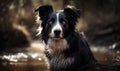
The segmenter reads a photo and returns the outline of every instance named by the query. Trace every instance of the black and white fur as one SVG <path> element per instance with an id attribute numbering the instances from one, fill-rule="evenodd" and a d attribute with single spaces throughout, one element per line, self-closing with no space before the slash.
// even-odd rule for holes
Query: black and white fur
<path id="1" fill-rule="evenodd" d="M 45 50 L 45 54 L 47 59 L 48 65 L 49 63 L 50 69 L 52 71 L 65 71 L 80 70 L 84 68 L 90 67 L 95 65 L 96 61 L 94 58 L 87 42 L 83 37 L 82 34 L 78 33 L 75 28 L 76 23 L 78 18 L 80 18 L 80 10 L 76 9 L 66 8 L 64 10 L 54 11 L 53 10 L 52 6 L 48 5 L 44 5 L 46 6 L 42 6 L 36 9 L 35 11 L 38 11 L 39 13 L 40 20 L 42 21 L 41 26 L 42 27 L 41 34 L 42 38 L 44 41 L 46 45 Z"/>

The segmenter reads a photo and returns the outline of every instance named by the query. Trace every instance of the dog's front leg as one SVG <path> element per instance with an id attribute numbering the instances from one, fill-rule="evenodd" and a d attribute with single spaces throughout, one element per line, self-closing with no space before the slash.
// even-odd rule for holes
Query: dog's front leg
<path id="1" fill-rule="evenodd" d="M 52 57 L 53 59 L 53 54 L 52 50 L 48 48 L 48 45 L 47 47 L 46 45 L 45 50 L 44 52 L 46 57 L 47 57 L 50 61 Z"/>

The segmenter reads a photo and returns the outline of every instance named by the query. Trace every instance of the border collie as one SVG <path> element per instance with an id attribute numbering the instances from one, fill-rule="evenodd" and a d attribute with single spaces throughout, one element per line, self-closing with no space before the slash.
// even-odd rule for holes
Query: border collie
<path id="1" fill-rule="evenodd" d="M 77 19 L 80 18 L 80 10 L 76 9 L 68 8 L 63 9 L 65 10 L 53 11 L 53 10 L 52 6 L 48 5 L 43 5 L 45 6 L 41 6 L 34 11 L 40 12 L 39 13 L 39 15 L 41 22 L 42 20 L 41 25 L 42 29 L 41 31 L 42 41 L 43 39 L 46 45 L 45 49 L 45 53 L 47 60 L 48 63 L 51 71 L 65 71 L 80 70 L 84 68 L 91 67 L 89 66 L 94 66 L 96 64 L 96 60 L 94 58 L 87 42 L 83 37 L 82 34 L 78 33 L 75 28 L 76 22 L 77 24 Z"/>

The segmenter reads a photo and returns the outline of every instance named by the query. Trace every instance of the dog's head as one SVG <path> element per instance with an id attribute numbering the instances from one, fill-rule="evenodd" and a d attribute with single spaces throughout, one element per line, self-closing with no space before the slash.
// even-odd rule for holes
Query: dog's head
<path id="1" fill-rule="evenodd" d="M 39 13 L 40 20 L 42 21 L 41 25 L 43 29 L 42 30 L 42 35 L 44 36 L 42 36 L 44 40 L 47 40 L 47 38 L 57 39 L 61 39 L 66 38 L 69 34 L 75 30 L 75 27 L 77 20 L 80 16 L 80 10 L 76 9 L 66 8 L 64 10 L 54 11 L 53 10 L 52 6 L 48 5 L 44 5 L 46 6 L 42 6 L 36 9 L 35 11 L 38 11 Z"/>

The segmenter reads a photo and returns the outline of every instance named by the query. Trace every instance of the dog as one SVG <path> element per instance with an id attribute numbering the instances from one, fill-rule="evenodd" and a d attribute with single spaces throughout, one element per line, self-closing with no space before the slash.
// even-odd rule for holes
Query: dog
<path id="1" fill-rule="evenodd" d="M 96 61 L 91 51 L 90 50 L 89 46 L 85 38 L 77 31 L 75 27 L 78 20 L 79 17 L 80 19 L 80 10 L 73 8 L 75 9 L 70 8 L 66 8 L 63 10 L 53 11 L 53 9 L 51 5 L 43 5 L 45 6 L 41 6 L 34 11 L 39 13 L 39 19 L 37 20 L 41 20 L 41 28 L 42 26 L 41 35 L 42 39 L 45 43 L 46 44 L 45 51 L 45 55 L 47 59 L 48 64 L 51 71 L 65 71 L 82 70 L 88 67 L 91 67 L 95 65 L 96 63 Z"/>

